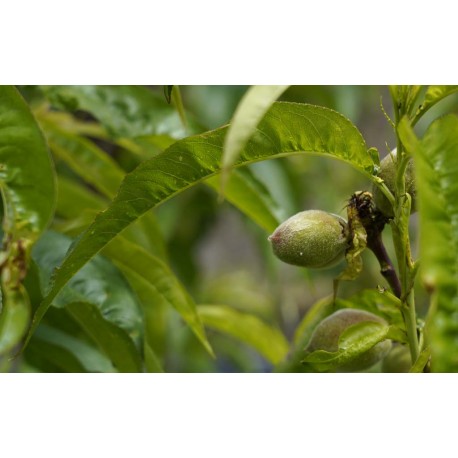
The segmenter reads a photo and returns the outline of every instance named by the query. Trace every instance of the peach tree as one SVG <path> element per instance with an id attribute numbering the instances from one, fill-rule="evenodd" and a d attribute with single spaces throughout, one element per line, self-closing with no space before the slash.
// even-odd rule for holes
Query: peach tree
<path id="1" fill-rule="evenodd" d="M 392 115 L 385 114 L 396 140 L 382 161 L 378 149 L 368 146 L 358 128 L 343 115 L 325 106 L 277 101 L 287 86 L 253 86 L 245 93 L 228 125 L 206 132 L 197 118 L 187 113 L 178 86 L 165 86 L 165 95 L 140 86 L 53 86 L 25 87 L 1 86 L 0 91 L 0 183 L 2 195 L 0 366 L 3 371 L 29 370 L 80 372 L 160 372 L 164 370 L 163 352 L 171 333 L 160 325 L 164 311 L 173 308 L 206 352 L 218 359 L 207 333 L 211 329 L 254 347 L 278 372 L 364 371 L 379 362 L 383 371 L 458 372 L 457 316 L 458 310 L 458 115 L 441 113 L 420 136 L 416 124 L 438 103 L 458 90 L 458 86 L 391 86 Z M 295 265 L 297 269 L 322 269 L 339 262 L 340 270 L 330 284 L 329 295 L 317 301 L 303 317 L 290 339 L 276 325 L 225 304 L 198 303 L 171 266 L 155 209 L 186 190 L 202 183 L 215 191 L 261 228 L 280 260 Z M 348 164 L 366 178 L 367 186 L 346 197 L 346 217 L 335 216 L 339 208 L 299 208 L 283 222 L 272 208 L 270 186 L 261 185 L 248 167 L 254 163 L 293 156 L 325 156 Z M 348 280 L 357 284 L 364 267 L 361 256 L 366 250 L 374 253 L 381 270 L 371 288 L 364 288 L 348 297 L 341 296 L 339 286 Z M 419 227 L 419 259 L 412 256 L 410 222 L 417 210 Z M 421 288 L 429 299 L 428 311 L 419 316 L 414 287 Z M 387 236 L 395 249 L 392 260 L 385 246 Z M 193 222 L 183 217 L 183 227 Z M 112 155 L 113 150 L 124 152 L 122 156 Z"/>

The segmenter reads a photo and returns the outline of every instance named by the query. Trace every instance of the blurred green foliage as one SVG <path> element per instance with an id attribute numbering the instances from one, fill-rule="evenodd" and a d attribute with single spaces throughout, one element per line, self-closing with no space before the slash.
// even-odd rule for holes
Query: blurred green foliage
<path id="1" fill-rule="evenodd" d="M 196 304 L 222 304 L 242 313 L 249 313 L 278 329 L 291 341 L 295 330 L 308 310 L 319 300 L 333 293 L 333 280 L 342 269 L 342 264 L 327 270 L 308 270 L 282 264 L 272 254 L 267 238 L 269 234 L 227 201 L 220 201 L 214 189 L 202 183 L 165 202 L 151 214 L 151 222 L 124 234 L 132 240 L 140 242 L 144 249 L 170 263 L 172 270 L 193 297 Z M 141 161 L 162 151 L 178 138 L 216 128 L 228 123 L 248 86 L 180 86 L 181 98 L 192 127 L 182 126 L 173 104 L 166 103 L 163 86 L 150 86 L 139 88 L 145 95 L 145 104 L 160 107 L 160 113 L 170 118 L 170 126 L 164 125 L 159 130 L 145 129 L 149 121 L 135 122 L 136 138 L 128 140 L 122 136 L 133 125 L 128 118 L 121 125 L 112 119 L 108 110 L 98 114 L 90 104 L 77 105 L 73 90 L 68 90 L 63 98 L 60 87 L 19 87 L 44 130 L 48 132 L 52 151 L 62 188 L 78 184 L 85 193 L 80 202 L 91 202 L 91 208 L 80 209 L 78 217 L 65 212 L 70 202 L 64 203 L 65 194 L 61 193 L 52 229 L 75 237 L 90 223 L 93 217 L 114 195 L 123 173 L 132 171 Z M 319 209 L 345 216 L 348 198 L 357 190 L 371 190 L 367 179 L 347 164 L 324 157 L 298 156 L 262 162 L 248 166 L 251 172 L 270 192 L 277 205 L 277 216 L 281 221 L 302 210 Z M 251 347 L 216 329 L 207 329 L 208 338 L 217 358 L 209 354 L 173 307 L 159 307 L 149 318 L 155 337 L 155 352 L 163 370 L 170 372 L 263 372 L 272 370 L 272 363 Z M 82 333 L 81 323 L 67 310 L 52 307 L 20 361 L 16 361 L 8 370 L 51 371 L 114 370 L 110 362 L 89 335 Z M 376 147 L 382 157 L 395 146 L 395 135 L 382 110 L 381 103 L 389 116 L 393 116 L 388 88 L 375 86 L 291 86 L 279 100 L 320 105 L 338 111 L 351 120 L 361 132 L 369 147 Z M 363 252 L 364 270 L 356 282 L 342 282 L 338 295 L 342 300 L 362 290 L 388 286 L 379 272 L 379 265 L 371 252 Z M 458 107 L 458 96 L 452 96 L 429 112 L 419 123 L 420 130 L 446 105 L 449 110 Z M 111 165 L 101 168 L 98 176 L 92 157 L 78 152 L 88 146 L 99 157 L 105 157 Z M 419 287 L 416 296 L 420 318 L 425 315 L 428 301 L 423 289 Z M 68 143 L 78 134 L 80 146 L 68 146 L 56 128 L 66 131 Z M 414 216 L 411 223 L 412 246 L 417 247 L 417 221 Z M 120 111 L 130 110 L 127 89 L 124 104 L 117 100 L 113 102 Z M 384 238 L 391 257 L 395 258 L 388 227 Z M 32 279 L 33 267 L 26 282 L 31 294 L 36 285 Z M 30 295 L 34 309 L 41 296 L 36 290 Z M 76 165 L 70 161 L 87 156 L 87 162 Z M 156 236 L 148 241 L 148 232 L 154 225 Z M 71 153 L 68 157 L 55 144 L 60 141 L 64 150 Z M 163 246 L 154 246 L 159 237 L 163 239 Z M 113 275 L 121 275 L 113 265 Z M 131 108 L 132 120 L 136 111 Z"/>

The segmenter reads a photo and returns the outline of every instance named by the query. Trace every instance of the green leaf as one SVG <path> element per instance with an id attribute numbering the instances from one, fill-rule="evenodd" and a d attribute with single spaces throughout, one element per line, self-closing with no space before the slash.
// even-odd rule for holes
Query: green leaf
<path id="1" fill-rule="evenodd" d="M 339 350 L 336 352 L 329 352 L 322 350 L 318 350 L 308 354 L 304 359 L 303 362 L 310 365 L 321 372 L 334 370 L 346 364 L 350 363 L 356 358 L 369 350 L 378 343 L 386 339 L 389 331 L 389 326 L 380 323 L 367 321 L 355 324 L 346 329 L 342 334 L 339 340 Z"/>
<path id="2" fill-rule="evenodd" d="M 41 356 L 40 360 L 44 359 L 59 366 L 64 370 L 74 370 L 77 368 L 68 366 L 69 362 L 66 363 L 66 367 L 63 367 L 63 362 L 61 359 L 65 353 L 69 353 L 72 360 L 76 359 L 78 364 L 84 368 L 82 371 L 107 373 L 108 372 L 117 372 L 108 358 L 91 345 L 67 333 L 46 324 L 41 324 L 33 338 L 32 344 L 28 347 L 25 353 L 26 358 L 32 365 L 37 363 L 37 357 Z M 37 350 L 46 350 L 40 346 L 35 346 L 38 341 L 45 342 L 62 350 L 58 350 L 54 349 L 52 354 L 48 353 L 37 355 Z"/>
<path id="3" fill-rule="evenodd" d="M 186 113 L 183 104 L 180 89 L 178 85 L 175 85 L 172 89 L 172 94 L 171 94 L 174 105 L 175 106 L 180 117 L 180 119 L 186 132 L 188 129 L 188 123 Z"/>
<path id="4" fill-rule="evenodd" d="M 423 87 L 424 86 L 418 85 L 410 85 L 408 90 L 406 100 L 405 102 L 406 106 L 406 112 L 410 114 L 413 113 L 414 107 L 415 109 L 415 104 L 422 91 Z"/>
<path id="5" fill-rule="evenodd" d="M 158 358 L 152 349 L 148 344 L 145 344 L 144 350 L 145 356 L 145 363 L 146 371 L 149 373 L 162 373 L 164 372 L 161 366 Z"/>
<path id="6" fill-rule="evenodd" d="M 76 275 L 53 301 L 54 305 L 58 307 L 66 307 L 73 303 L 88 302 L 96 306 L 103 319 L 124 331 L 135 342 L 139 343 L 143 333 L 143 318 L 139 306 L 131 289 L 118 270 L 107 260 L 99 256 L 95 258 Z M 49 283 L 50 276 L 55 266 L 59 264 L 71 244 L 71 239 L 63 235 L 48 230 L 40 239 L 32 251 L 32 257 L 39 267 L 43 291 Z M 92 320 L 100 323 L 100 318 L 93 312 Z M 94 324 L 87 323 L 87 329 Z M 112 329 L 106 324 L 105 329 Z M 87 312 L 85 316 L 90 316 Z"/>
<path id="7" fill-rule="evenodd" d="M 245 93 L 236 110 L 226 135 L 224 143 L 222 162 L 221 189 L 223 191 L 227 182 L 231 168 L 234 164 L 250 138 L 255 132 L 258 125 L 268 110 L 276 100 L 289 86 L 285 85 L 281 86 L 266 86 L 253 86 Z"/>
<path id="8" fill-rule="evenodd" d="M 390 86 L 390 90 L 393 101 L 399 112 L 401 116 L 405 115 L 409 115 L 413 112 L 416 102 L 422 91 L 423 87 L 418 85 L 393 85 L 395 86 Z"/>
<path id="9" fill-rule="evenodd" d="M 108 205 L 109 201 L 91 191 L 74 180 L 66 178 L 61 175 L 58 175 L 57 183 L 58 195 L 56 210 L 56 214 L 61 217 L 70 219 L 77 218 L 84 212 L 88 210 L 99 212 L 105 209 Z"/>
<path id="10" fill-rule="evenodd" d="M 168 261 L 168 257 L 166 245 L 163 235 L 156 216 L 151 210 L 142 216 L 132 225 L 127 228 L 123 233 L 124 238 L 142 247 L 152 255 L 157 257 L 164 261 Z"/>
<path id="11" fill-rule="evenodd" d="M 196 306 L 192 298 L 166 264 L 158 258 L 151 255 L 140 247 L 119 236 L 104 249 L 104 254 L 108 256 L 117 263 L 120 268 L 125 272 L 128 277 L 133 275 L 144 284 L 147 284 L 150 289 L 150 294 L 157 299 L 160 304 L 162 302 L 176 309 L 198 338 L 210 354 L 213 354 L 211 347 L 206 337 L 204 329 L 196 309 Z"/>
<path id="12" fill-rule="evenodd" d="M 175 140 L 167 135 L 140 137 L 138 139 L 120 138 L 111 138 L 106 129 L 96 121 L 82 121 L 76 118 L 70 113 L 52 110 L 41 105 L 33 112 L 41 126 L 60 130 L 68 134 L 91 137 L 106 141 L 110 141 L 129 152 L 134 154 L 137 160 L 142 160 L 151 156 L 150 150 L 157 152 L 156 143 L 162 145 L 168 142 L 172 144 Z M 147 143 L 142 141 L 147 138 Z M 146 144 L 147 148 L 143 148 Z"/>
<path id="13" fill-rule="evenodd" d="M 35 369 L 39 369 L 48 373 L 62 372 L 75 373 L 83 373 L 87 372 L 86 368 L 74 354 L 66 348 L 56 344 L 44 341 L 40 339 L 34 338 L 27 354 L 27 360 Z"/>
<path id="14" fill-rule="evenodd" d="M 198 312 L 205 325 L 231 336 L 253 347 L 273 364 L 277 364 L 286 356 L 289 346 L 287 341 L 283 334 L 278 330 L 270 326 L 253 315 L 239 312 L 230 307 L 218 305 L 198 305 Z"/>
<path id="15" fill-rule="evenodd" d="M 100 196 L 94 193 L 87 188 L 73 180 L 58 175 L 58 198 L 56 212 L 57 215 L 66 219 L 65 222 L 54 223 L 54 228 L 61 232 L 74 237 L 91 224 L 97 213 L 105 209 L 108 205 L 108 201 Z M 164 239 L 155 216 L 152 212 L 148 212 L 142 216 L 132 225 L 127 228 L 123 235 L 127 239 L 141 246 L 154 255 L 159 257 L 164 260 L 167 259 L 167 254 Z"/>
<path id="16" fill-rule="evenodd" d="M 98 345 L 111 360 L 116 368 L 121 372 L 142 372 L 142 361 L 133 341 L 129 337 L 125 331 L 105 318 L 98 307 L 89 303 L 82 302 L 68 304 L 66 308 L 69 313 L 82 328 Z"/>
<path id="17" fill-rule="evenodd" d="M 105 129 L 96 121 L 83 121 L 74 117 L 72 114 L 65 112 L 51 110 L 46 106 L 40 104 L 37 108 L 33 110 L 33 114 L 40 125 L 50 125 L 60 130 L 73 135 L 87 136 L 101 139 L 108 140 L 109 136 Z"/>
<path id="18" fill-rule="evenodd" d="M 160 363 L 164 363 L 163 358 L 168 349 L 168 338 L 167 334 L 168 324 L 168 314 L 171 304 L 157 290 L 155 286 L 150 283 L 140 274 L 140 275 L 128 267 L 120 263 L 114 261 L 117 266 L 122 272 L 136 294 L 142 307 L 144 315 L 145 330 L 144 347 L 147 345 L 150 349 L 157 357 Z M 148 355 L 145 347 L 145 364 L 148 364 L 146 360 Z"/>
<path id="19" fill-rule="evenodd" d="M 422 373 L 428 362 L 430 358 L 431 352 L 429 347 L 423 350 L 418 357 L 416 361 L 412 367 L 409 371 L 411 373 Z"/>
<path id="20" fill-rule="evenodd" d="M 307 312 L 297 327 L 294 333 L 294 346 L 290 352 L 286 360 L 282 362 L 275 368 L 275 372 L 302 372 L 307 371 L 307 367 L 301 363 L 305 355 L 305 349 L 307 346 L 315 328 L 318 324 L 335 310 L 332 294 L 317 301 Z"/>
<path id="21" fill-rule="evenodd" d="M 115 237 L 143 214 L 184 190 L 207 178 L 219 173 L 223 141 L 227 128 L 221 128 L 216 130 L 184 139 L 175 143 L 164 152 L 142 163 L 131 173 L 127 175 L 117 195 L 108 209 L 98 215 L 91 226 L 84 232 L 68 254 L 53 278 L 53 287 L 40 306 L 35 316 L 31 332 L 36 327 L 55 296 L 76 272 Z M 374 169 L 374 164 L 359 131 L 343 116 L 329 109 L 308 105 L 289 103 L 275 103 L 258 126 L 257 134 L 248 142 L 237 163 L 239 166 L 262 160 L 283 157 L 288 155 L 310 153 L 326 155 L 345 161 L 352 165 L 370 177 Z"/>
<path id="22" fill-rule="evenodd" d="M 225 189 L 225 196 L 227 200 L 233 204 L 261 227 L 269 233 L 273 232 L 281 222 L 276 215 L 278 211 L 278 206 L 274 201 L 268 190 L 252 173 L 248 168 L 242 168 L 234 171 L 231 175 Z M 219 191 L 220 183 L 218 177 L 212 177 L 205 182 L 215 190 Z"/>
<path id="23" fill-rule="evenodd" d="M 458 327 L 456 318 L 458 311 L 458 115 L 447 115 L 431 124 L 420 143 L 415 139 L 414 134 L 405 122 L 399 128 L 399 134 L 404 145 L 414 157 L 415 164 L 420 222 L 420 254 L 422 263 L 420 273 L 423 282 L 426 288 L 432 295 L 432 305 L 430 331 L 432 369 L 436 372 L 458 372 L 458 342 L 456 338 Z"/>
<path id="24" fill-rule="evenodd" d="M 168 104 L 172 103 L 171 102 L 171 97 L 172 91 L 174 86 L 172 85 L 165 85 L 164 88 L 164 95 Z"/>
<path id="25" fill-rule="evenodd" d="M 451 94 L 458 91 L 458 85 L 435 85 L 429 86 L 425 94 L 424 99 L 422 103 L 417 110 L 413 119 L 412 125 L 415 125 L 422 116 L 432 107 L 446 97 Z"/>
<path id="26" fill-rule="evenodd" d="M 294 345 L 303 351 L 307 346 L 311 336 L 315 328 L 318 324 L 335 310 L 334 304 L 332 296 L 328 296 L 316 302 L 308 311 L 297 327 L 294 333 Z"/>
<path id="27" fill-rule="evenodd" d="M 117 191 L 124 177 L 125 173 L 111 157 L 89 140 L 60 130 L 49 124 L 42 123 L 51 149 L 56 156 L 65 162 L 84 180 L 107 197 L 112 198 Z"/>
<path id="28" fill-rule="evenodd" d="M 78 109 L 86 111 L 94 115 L 106 128 L 111 135 L 115 138 L 121 137 L 132 138 L 149 135 L 168 135 L 176 139 L 181 138 L 186 135 L 186 131 L 176 110 L 166 102 L 162 96 L 142 86 L 87 86 L 47 86 L 43 88 L 52 103 L 58 107 L 73 111 Z M 193 123 L 191 127 L 195 133 L 199 128 Z"/>
<path id="29" fill-rule="evenodd" d="M 392 326 L 391 325 L 387 334 L 387 338 L 396 342 L 407 344 L 409 343 L 407 333 L 405 330 L 405 325 L 401 326 L 393 325 Z"/>
<path id="30" fill-rule="evenodd" d="M 0 184 L 4 205 L 4 231 L 12 235 L 17 240 L 23 238 L 32 242 L 36 240 L 40 234 L 47 226 L 54 213 L 55 199 L 55 171 L 44 138 L 29 108 L 16 89 L 11 86 L 0 86 Z"/>
<path id="31" fill-rule="evenodd" d="M 393 102 L 395 110 L 399 112 L 399 117 L 406 115 L 410 117 L 414 111 L 416 102 L 422 91 L 424 87 L 419 85 L 393 85 L 389 87 Z M 385 116 L 389 119 L 387 114 L 385 112 Z"/>

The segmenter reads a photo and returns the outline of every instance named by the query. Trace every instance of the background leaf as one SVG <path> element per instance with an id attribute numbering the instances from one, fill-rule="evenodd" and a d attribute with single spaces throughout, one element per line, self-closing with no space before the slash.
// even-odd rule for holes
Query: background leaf
<path id="1" fill-rule="evenodd" d="M 53 304 L 58 307 L 65 307 L 70 314 L 110 358 L 119 371 L 123 372 L 142 371 L 140 356 L 135 344 L 140 348 L 143 332 L 143 318 L 140 308 L 132 291 L 127 283 L 117 269 L 106 260 L 99 256 L 95 258 L 76 275 L 54 300 Z M 54 268 L 64 256 L 71 243 L 71 239 L 63 235 L 48 230 L 40 239 L 33 249 L 32 254 L 34 260 L 40 268 L 40 278 L 43 290 L 48 285 L 51 274 Z"/>
<path id="2" fill-rule="evenodd" d="M 278 204 L 274 201 L 267 188 L 254 175 L 247 167 L 236 169 L 231 175 L 225 189 L 225 196 L 228 201 L 234 205 L 262 228 L 269 233 L 273 232 L 281 222 L 278 216 L 279 211 Z M 207 179 L 206 183 L 218 192 L 220 183 L 218 176 Z"/>
<path id="3" fill-rule="evenodd" d="M 46 86 L 42 88 L 55 106 L 71 111 L 82 110 L 89 112 L 103 124 L 111 135 L 115 138 L 121 137 L 132 138 L 151 135 L 167 135 L 176 139 L 181 138 L 187 134 L 177 111 L 165 101 L 164 97 L 142 86 L 105 86 L 101 85 L 95 86 L 86 85 L 82 86 Z M 196 123 L 191 122 L 189 126 L 195 132 L 200 130 Z"/>
<path id="4" fill-rule="evenodd" d="M 60 345 L 36 338 L 33 338 L 33 346 L 29 350 L 27 356 L 28 361 L 33 365 L 34 369 L 40 369 L 48 373 L 57 373 L 61 372 L 76 373 L 85 373 L 87 370 L 77 356 L 62 345 Z"/>
<path id="5" fill-rule="evenodd" d="M 311 372 L 310 368 L 302 363 L 305 355 L 305 351 L 314 330 L 318 324 L 335 310 L 333 296 L 331 295 L 316 302 L 308 311 L 298 325 L 294 333 L 293 345 L 286 359 L 275 368 L 275 372 Z"/>
<path id="6" fill-rule="evenodd" d="M 84 180 L 104 195 L 111 198 L 115 195 L 125 174 L 124 172 L 113 159 L 89 140 L 75 135 L 64 132 L 48 124 L 43 123 L 48 141 L 51 148 L 57 157 L 68 163 L 73 170 Z"/>
<path id="7" fill-rule="evenodd" d="M 103 315 L 98 307 L 92 304 L 83 302 L 72 303 L 67 305 L 66 309 L 75 320 L 112 361 L 114 366 L 121 372 L 143 372 L 142 363 L 140 354 L 137 350 L 133 341 L 124 330 L 111 322 Z"/>
<path id="8" fill-rule="evenodd" d="M 58 196 L 56 212 L 57 216 L 64 218 L 67 221 L 55 223 L 54 226 L 59 231 L 67 234 L 73 236 L 79 235 L 81 231 L 87 228 L 94 219 L 97 213 L 103 210 L 109 205 L 109 201 L 98 195 L 74 180 L 69 179 L 59 176 L 58 181 Z M 164 240 L 156 218 L 152 212 L 147 212 L 132 225 L 124 231 L 123 236 L 127 239 L 139 245 L 152 254 L 159 257 L 163 260 L 167 260 L 167 254 Z"/>
<path id="9" fill-rule="evenodd" d="M 164 372 L 161 366 L 157 356 L 148 344 L 146 344 L 145 347 L 144 351 L 145 357 L 145 367 L 147 372 L 152 373 L 160 373 Z"/>
<path id="10" fill-rule="evenodd" d="M 172 103 L 171 102 L 171 96 L 173 88 L 173 85 L 165 85 L 164 88 L 164 95 L 168 104 Z"/>
<path id="11" fill-rule="evenodd" d="M 91 345 L 61 330 L 46 324 L 41 324 L 33 338 L 32 343 L 26 350 L 25 355 L 28 363 L 37 368 L 46 372 L 116 372 L 116 370 L 108 358 Z"/>
<path id="12" fill-rule="evenodd" d="M 120 268 L 127 274 L 128 278 L 135 277 L 136 283 L 140 282 L 147 285 L 149 289 L 149 293 L 159 304 L 163 302 L 170 306 L 174 307 L 190 327 L 207 350 L 211 355 L 213 353 L 210 345 L 207 339 L 193 299 L 181 284 L 165 263 L 159 259 L 149 254 L 134 244 L 129 242 L 121 237 L 118 237 L 104 249 L 104 253 L 117 262 Z"/>
<path id="13" fill-rule="evenodd" d="M 227 306 L 213 305 L 198 305 L 198 312 L 205 325 L 227 334 L 255 348 L 267 359 L 274 364 L 280 362 L 286 355 L 289 346 L 287 341 L 283 334 L 278 330 L 268 325 L 253 315 L 239 312 Z"/>

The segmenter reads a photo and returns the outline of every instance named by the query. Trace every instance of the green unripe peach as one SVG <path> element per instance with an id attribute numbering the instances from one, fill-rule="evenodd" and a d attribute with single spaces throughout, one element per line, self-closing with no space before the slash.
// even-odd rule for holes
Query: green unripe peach
<path id="1" fill-rule="evenodd" d="M 339 339 L 343 332 L 351 326 L 363 322 L 374 322 L 383 324 L 387 324 L 385 320 L 371 313 L 361 310 L 348 308 L 339 310 L 326 318 L 316 327 L 311 337 L 308 345 L 305 351 L 310 352 L 318 350 L 324 350 L 330 352 L 334 352 L 338 351 L 339 345 Z M 385 340 L 378 343 L 367 351 L 357 356 L 352 360 L 344 365 L 339 367 L 339 371 L 359 371 L 369 368 L 386 356 L 392 345 L 390 340 Z"/>
<path id="2" fill-rule="evenodd" d="M 395 344 L 383 361 L 382 368 L 382 372 L 391 373 L 408 373 L 412 365 L 411 360 L 411 355 L 409 349 L 406 345 Z"/>
<path id="3" fill-rule="evenodd" d="M 279 226 L 269 238 L 275 255 L 281 260 L 286 263 L 302 267 L 317 268 L 329 267 L 338 263 L 343 257 L 348 244 L 347 223 L 340 216 L 319 210 L 308 210 L 296 214 L 288 219 Z"/>
<path id="4" fill-rule="evenodd" d="M 380 170 L 378 176 L 383 179 L 387 187 L 394 196 L 396 177 L 396 166 L 395 162 L 396 158 L 396 148 L 380 162 Z M 411 213 L 416 212 L 416 191 L 413 164 L 412 158 L 410 158 L 405 172 L 405 184 L 407 193 L 409 193 L 411 197 Z M 385 195 L 380 190 L 377 186 L 373 185 L 373 197 L 377 208 L 386 216 L 391 218 L 394 216 L 393 209 Z"/>

